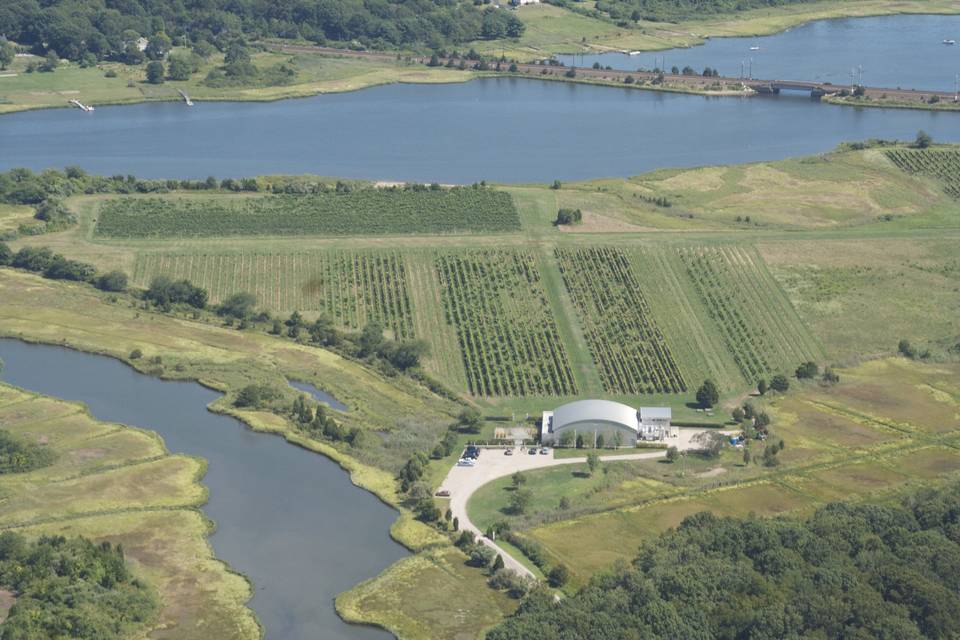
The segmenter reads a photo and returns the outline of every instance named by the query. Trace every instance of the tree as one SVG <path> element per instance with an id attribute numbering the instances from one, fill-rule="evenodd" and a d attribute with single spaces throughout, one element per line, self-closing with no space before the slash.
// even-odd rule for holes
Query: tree
<path id="1" fill-rule="evenodd" d="M 768 387 L 767 381 L 764 378 L 758 381 L 757 387 L 758 393 L 763 397 L 767 391 Z"/>
<path id="2" fill-rule="evenodd" d="M 357 343 L 360 348 L 360 355 L 363 357 L 376 353 L 384 342 L 383 327 L 378 321 L 371 321 L 365 325 L 358 338 Z"/>
<path id="3" fill-rule="evenodd" d="M 920 129 L 916 136 L 914 145 L 916 148 L 923 149 L 930 147 L 933 142 L 932 137 L 924 131 Z"/>
<path id="4" fill-rule="evenodd" d="M 727 441 L 727 436 L 717 431 L 704 431 L 693 436 L 692 440 L 700 445 L 703 456 L 707 458 L 717 458 L 720 454 Z"/>
<path id="5" fill-rule="evenodd" d="M 459 531 L 459 518 L 457 517 L 453 517 L 452 522 L 452 529 L 454 532 Z"/>
<path id="6" fill-rule="evenodd" d="M 740 407 L 735 407 L 732 412 L 732 417 L 735 422 L 740 423 L 745 419 L 745 414 L 744 410 Z"/>
<path id="7" fill-rule="evenodd" d="M 554 190 L 558 190 L 562 188 L 562 184 L 560 180 L 554 180 L 550 188 Z"/>
<path id="8" fill-rule="evenodd" d="M 490 566 L 494 558 L 495 552 L 489 547 L 484 544 L 477 544 L 470 553 L 467 563 L 470 566 L 481 568 L 485 568 Z"/>
<path id="9" fill-rule="evenodd" d="M 743 453 L 743 465 L 748 466 L 751 462 L 751 453 L 749 447 L 745 446 Z"/>
<path id="10" fill-rule="evenodd" d="M 763 430 L 771 424 L 771 420 L 768 414 L 764 411 L 759 411 L 761 412 L 757 413 L 755 418 L 754 423 L 755 428 Z"/>
<path id="11" fill-rule="evenodd" d="M 916 357 L 916 351 L 909 341 L 905 339 L 901 339 L 898 344 L 898 350 L 899 354 L 907 358 L 912 359 Z"/>
<path id="12" fill-rule="evenodd" d="M 440 62 L 439 57 L 436 53 L 433 53 L 430 58 L 429 63 L 428 61 L 427 66 L 432 67 L 436 67 L 440 66 Z"/>
<path id="13" fill-rule="evenodd" d="M 512 73 L 516 73 L 518 71 L 518 67 L 515 63 L 511 63 L 508 68 L 508 71 Z"/>
<path id="14" fill-rule="evenodd" d="M 248 292 L 239 292 L 232 295 L 222 302 L 216 309 L 216 313 L 221 316 L 242 319 L 248 318 L 252 313 L 257 301 L 256 296 Z"/>
<path id="15" fill-rule="evenodd" d="M 503 569 L 505 566 L 504 560 L 500 554 L 497 555 L 490 569 L 491 573 L 495 573 L 501 569 Z"/>
<path id="16" fill-rule="evenodd" d="M 523 514 L 529 506 L 533 498 L 533 492 L 529 489 L 523 488 L 519 488 L 511 493 L 508 506 L 509 512 L 518 515 Z"/>
<path id="17" fill-rule="evenodd" d="M 43 72 L 53 72 L 59 65 L 60 59 L 56 51 L 50 48 L 46 55 L 43 62 L 39 65 L 39 70 Z"/>
<path id="18" fill-rule="evenodd" d="M 824 385 L 833 385 L 839 383 L 840 379 L 839 375 L 835 373 L 833 369 L 828 366 L 827 368 L 826 366 L 822 375 L 821 380 Z"/>
<path id="19" fill-rule="evenodd" d="M 520 471 L 516 471 L 511 477 L 513 487 L 518 488 L 527 482 L 527 478 Z"/>
<path id="20" fill-rule="evenodd" d="M 789 380 L 783 374 L 778 374 L 771 379 L 770 388 L 775 391 L 781 393 L 786 392 L 789 388 Z"/>
<path id="21" fill-rule="evenodd" d="M 172 43 L 169 37 L 162 32 L 149 39 L 146 47 L 143 53 L 150 59 L 156 61 L 162 60 L 171 49 Z"/>
<path id="22" fill-rule="evenodd" d="M 96 287 L 101 290 L 111 292 L 118 292 L 125 291 L 128 285 L 128 276 L 123 272 L 118 270 L 114 270 L 99 276 L 96 281 Z"/>
<path id="23" fill-rule="evenodd" d="M 458 416 L 458 425 L 462 431 L 470 433 L 480 433 L 482 425 L 482 420 L 480 412 L 476 409 L 472 407 L 465 407 Z"/>
<path id="24" fill-rule="evenodd" d="M 601 462 L 599 455 L 595 451 L 591 451 L 587 457 L 587 463 L 589 471 L 591 475 L 599 469 Z"/>
<path id="25" fill-rule="evenodd" d="M 597 435 L 595 443 L 595 448 L 599 449 L 603 449 L 605 444 L 605 439 L 602 433 Z"/>
<path id="26" fill-rule="evenodd" d="M 559 446 L 564 447 L 569 447 L 574 444 L 574 433 L 568 430 L 561 433 L 559 440 Z"/>
<path id="27" fill-rule="evenodd" d="M 0 266 L 5 266 L 11 264 L 14 255 L 12 251 L 6 243 L 0 241 Z"/>
<path id="28" fill-rule="evenodd" d="M 696 398 L 701 407 L 706 408 L 711 408 L 719 402 L 719 392 L 715 383 L 708 378 L 699 388 L 696 393 Z"/>
<path id="29" fill-rule="evenodd" d="M 577 224 L 582 221 L 582 213 L 580 209 L 560 208 L 558 211 L 555 221 L 555 226 Z"/>
<path id="30" fill-rule="evenodd" d="M 557 564 L 548 572 L 548 581 L 551 587 L 557 588 L 561 587 L 567 583 L 569 579 L 569 571 L 565 565 L 561 564 Z"/>
<path id="31" fill-rule="evenodd" d="M 16 51 L 14 45 L 6 39 L 0 39 L 0 70 L 5 70 L 14 60 Z"/>
<path id="32" fill-rule="evenodd" d="M 576 437 L 575 443 L 575 447 L 578 449 L 583 449 L 585 444 L 584 439 L 582 434 L 577 434 Z"/>
<path id="33" fill-rule="evenodd" d="M 814 361 L 808 361 L 801 364 L 795 371 L 795 377 L 798 379 L 813 379 L 819 372 L 819 367 Z"/>
<path id="34" fill-rule="evenodd" d="M 680 455 L 679 449 L 675 445 L 667 448 L 666 455 L 666 460 L 671 463 L 675 463 L 679 459 Z"/>
<path id="35" fill-rule="evenodd" d="M 164 81 L 164 66 L 162 62 L 155 60 L 147 64 L 146 69 L 146 79 L 149 84 L 162 84 Z"/>
<path id="36" fill-rule="evenodd" d="M 168 61 L 168 74 L 170 79 L 176 81 L 184 81 L 188 80 L 194 70 L 194 66 L 186 56 L 180 55 L 170 55 Z"/>

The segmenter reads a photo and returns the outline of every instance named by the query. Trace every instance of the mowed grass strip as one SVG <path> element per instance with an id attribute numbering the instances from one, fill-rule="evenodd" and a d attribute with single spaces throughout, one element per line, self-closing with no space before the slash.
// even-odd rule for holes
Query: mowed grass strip
<path id="1" fill-rule="evenodd" d="M 456 187 L 435 189 L 365 188 L 347 192 L 328 192 L 305 195 L 178 194 L 146 197 L 120 197 L 107 200 L 101 205 L 95 231 L 98 236 L 118 238 L 186 238 L 255 235 L 287 236 L 292 235 L 388 235 L 475 232 L 493 233 L 515 231 L 520 228 L 519 216 L 510 194 L 487 187 Z"/>
<path id="2" fill-rule="evenodd" d="M 152 278 L 162 274 L 177 279 L 187 279 L 209 291 L 211 302 L 218 303 L 236 292 L 249 292 L 257 297 L 258 305 L 275 312 L 323 312 L 343 327 L 357 331 L 370 321 L 377 321 L 399 338 L 412 338 L 415 332 L 407 281 L 406 265 L 402 254 L 393 251 L 313 251 L 296 253 L 184 253 L 142 253 L 137 256 L 133 280 L 137 285 L 148 286 Z"/>
<path id="3" fill-rule="evenodd" d="M 614 247 L 597 247 L 580 249 L 557 249 L 556 253 L 565 284 L 577 309 L 588 345 L 599 370 L 605 391 L 622 394 L 661 393 L 680 393 L 687 390 L 687 384 L 661 331 L 653 317 L 647 300 L 624 252 Z"/>
<path id="4" fill-rule="evenodd" d="M 469 392 L 476 396 L 543 396 L 576 394 L 577 390 L 568 355 L 560 337 L 556 320 L 552 316 L 536 258 L 531 252 L 512 250 L 475 250 L 455 253 L 438 253 L 435 262 L 441 285 L 441 295 L 447 322 L 455 327 L 467 377 Z"/>

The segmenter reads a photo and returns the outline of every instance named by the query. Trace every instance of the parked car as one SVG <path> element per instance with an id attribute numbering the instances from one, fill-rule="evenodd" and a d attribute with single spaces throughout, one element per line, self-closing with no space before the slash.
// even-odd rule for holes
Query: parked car
<path id="1" fill-rule="evenodd" d="M 504 451 L 504 455 L 510 456 L 514 455 L 514 450 L 511 448 L 509 448 Z"/>
<path id="2" fill-rule="evenodd" d="M 536 455 L 537 451 L 536 447 L 530 447 L 528 451 L 529 454 L 532 455 Z"/>
<path id="3" fill-rule="evenodd" d="M 474 459 L 465 457 L 460 459 L 456 465 L 461 466 L 472 467 L 476 465 L 476 461 Z"/>
<path id="4" fill-rule="evenodd" d="M 441 489 L 437 491 L 435 495 L 438 497 L 450 497 L 451 494 L 449 490 L 445 489 Z"/>
<path id="5" fill-rule="evenodd" d="M 544 447 L 540 449 L 539 453 L 542 455 L 548 455 L 550 452 L 549 448 L 545 447 Z"/>
<path id="6" fill-rule="evenodd" d="M 473 445 L 468 445 L 462 457 L 475 459 L 479 458 L 480 454 L 480 448 Z"/>

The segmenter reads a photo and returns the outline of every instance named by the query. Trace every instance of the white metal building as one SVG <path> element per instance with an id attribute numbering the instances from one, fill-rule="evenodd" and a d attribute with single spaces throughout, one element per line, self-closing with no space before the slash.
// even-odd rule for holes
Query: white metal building
<path id="1" fill-rule="evenodd" d="M 579 434 L 592 445 L 601 434 L 607 447 L 618 442 L 622 446 L 635 446 L 638 440 L 661 440 L 669 429 L 672 413 L 669 407 L 636 409 L 620 403 L 604 400 L 580 400 L 563 405 L 552 411 L 543 411 L 540 441 L 544 444 L 558 444 L 569 438 L 573 442 Z"/>

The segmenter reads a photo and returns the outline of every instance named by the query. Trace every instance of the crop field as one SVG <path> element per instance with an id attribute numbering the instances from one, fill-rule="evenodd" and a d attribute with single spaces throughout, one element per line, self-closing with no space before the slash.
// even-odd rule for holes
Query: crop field
<path id="1" fill-rule="evenodd" d="M 275 312 L 324 312 L 345 327 L 359 329 L 370 320 L 378 321 L 400 338 L 413 337 L 413 325 L 404 260 L 398 252 L 388 251 L 331 252 L 243 254 L 196 254 L 142 253 L 137 257 L 133 282 L 146 287 L 152 278 L 162 274 L 177 279 L 185 278 L 209 291 L 212 302 L 216 303 L 237 292 L 247 291 L 256 295 L 259 305 Z"/>
<path id="2" fill-rule="evenodd" d="M 578 312 L 590 350 L 599 371 L 605 391 L 618 394 L 679 393 L 688 389 L 669 346 L 651 313 L 651 309 L 623 251 L 611 246 L 576 250 L 557 249 L 556 254 L 564 281 Z"/>
<path id="3" fill-rule="evenodd" d="M 726 346 L 746 381 L 752 383 L 771 374 L 789 372 L 802 361 L 819 359 L 820 350 L 799 319 L 796 313 L 765 269 L 761 259 L 754 251 L 736 247 L 709 248 L 700 247 L 680 249 L 680 257 L 710 317 L 718 326 Z"/>
<path id="4" fill-rule="evenodd" d="M 519 230 L 520 224 L 517 211 L 509 194 L 489 188 L 458 187 L 438 190 L 427 189 L 369 188 L 343 193 L 330 192 L 305 195 L 187 195 L 111 198 L 101 205 L 95 233 L 101 236 L 117 238 L 177 238 L 255 235 L 324 235 L 328 236 L 471 232 L 497 233 Z"/>
<path id="5" fill-rule="evenodd" d="M 569 359 L 548 302 L 536 259 L 532 253 L 506 250 L 478 250 L 461 253 L 441 253 L 435 257 L 447 323 L 455 327 L 470 393 L 477 396 L 570 395 L 577 393 L 577 386 L 572 373 Z"/>
<path id="6" fill-rule="evenodd" d="M 937 179 L 943 184 L 943 189 L 950 197 L 960 200 L 960 151 L 953 149 L 928 149 L 922 150 L 894 149 L 886 152 L 887 157 L 902 170 L 912 174 L 917 174 Z"/>

